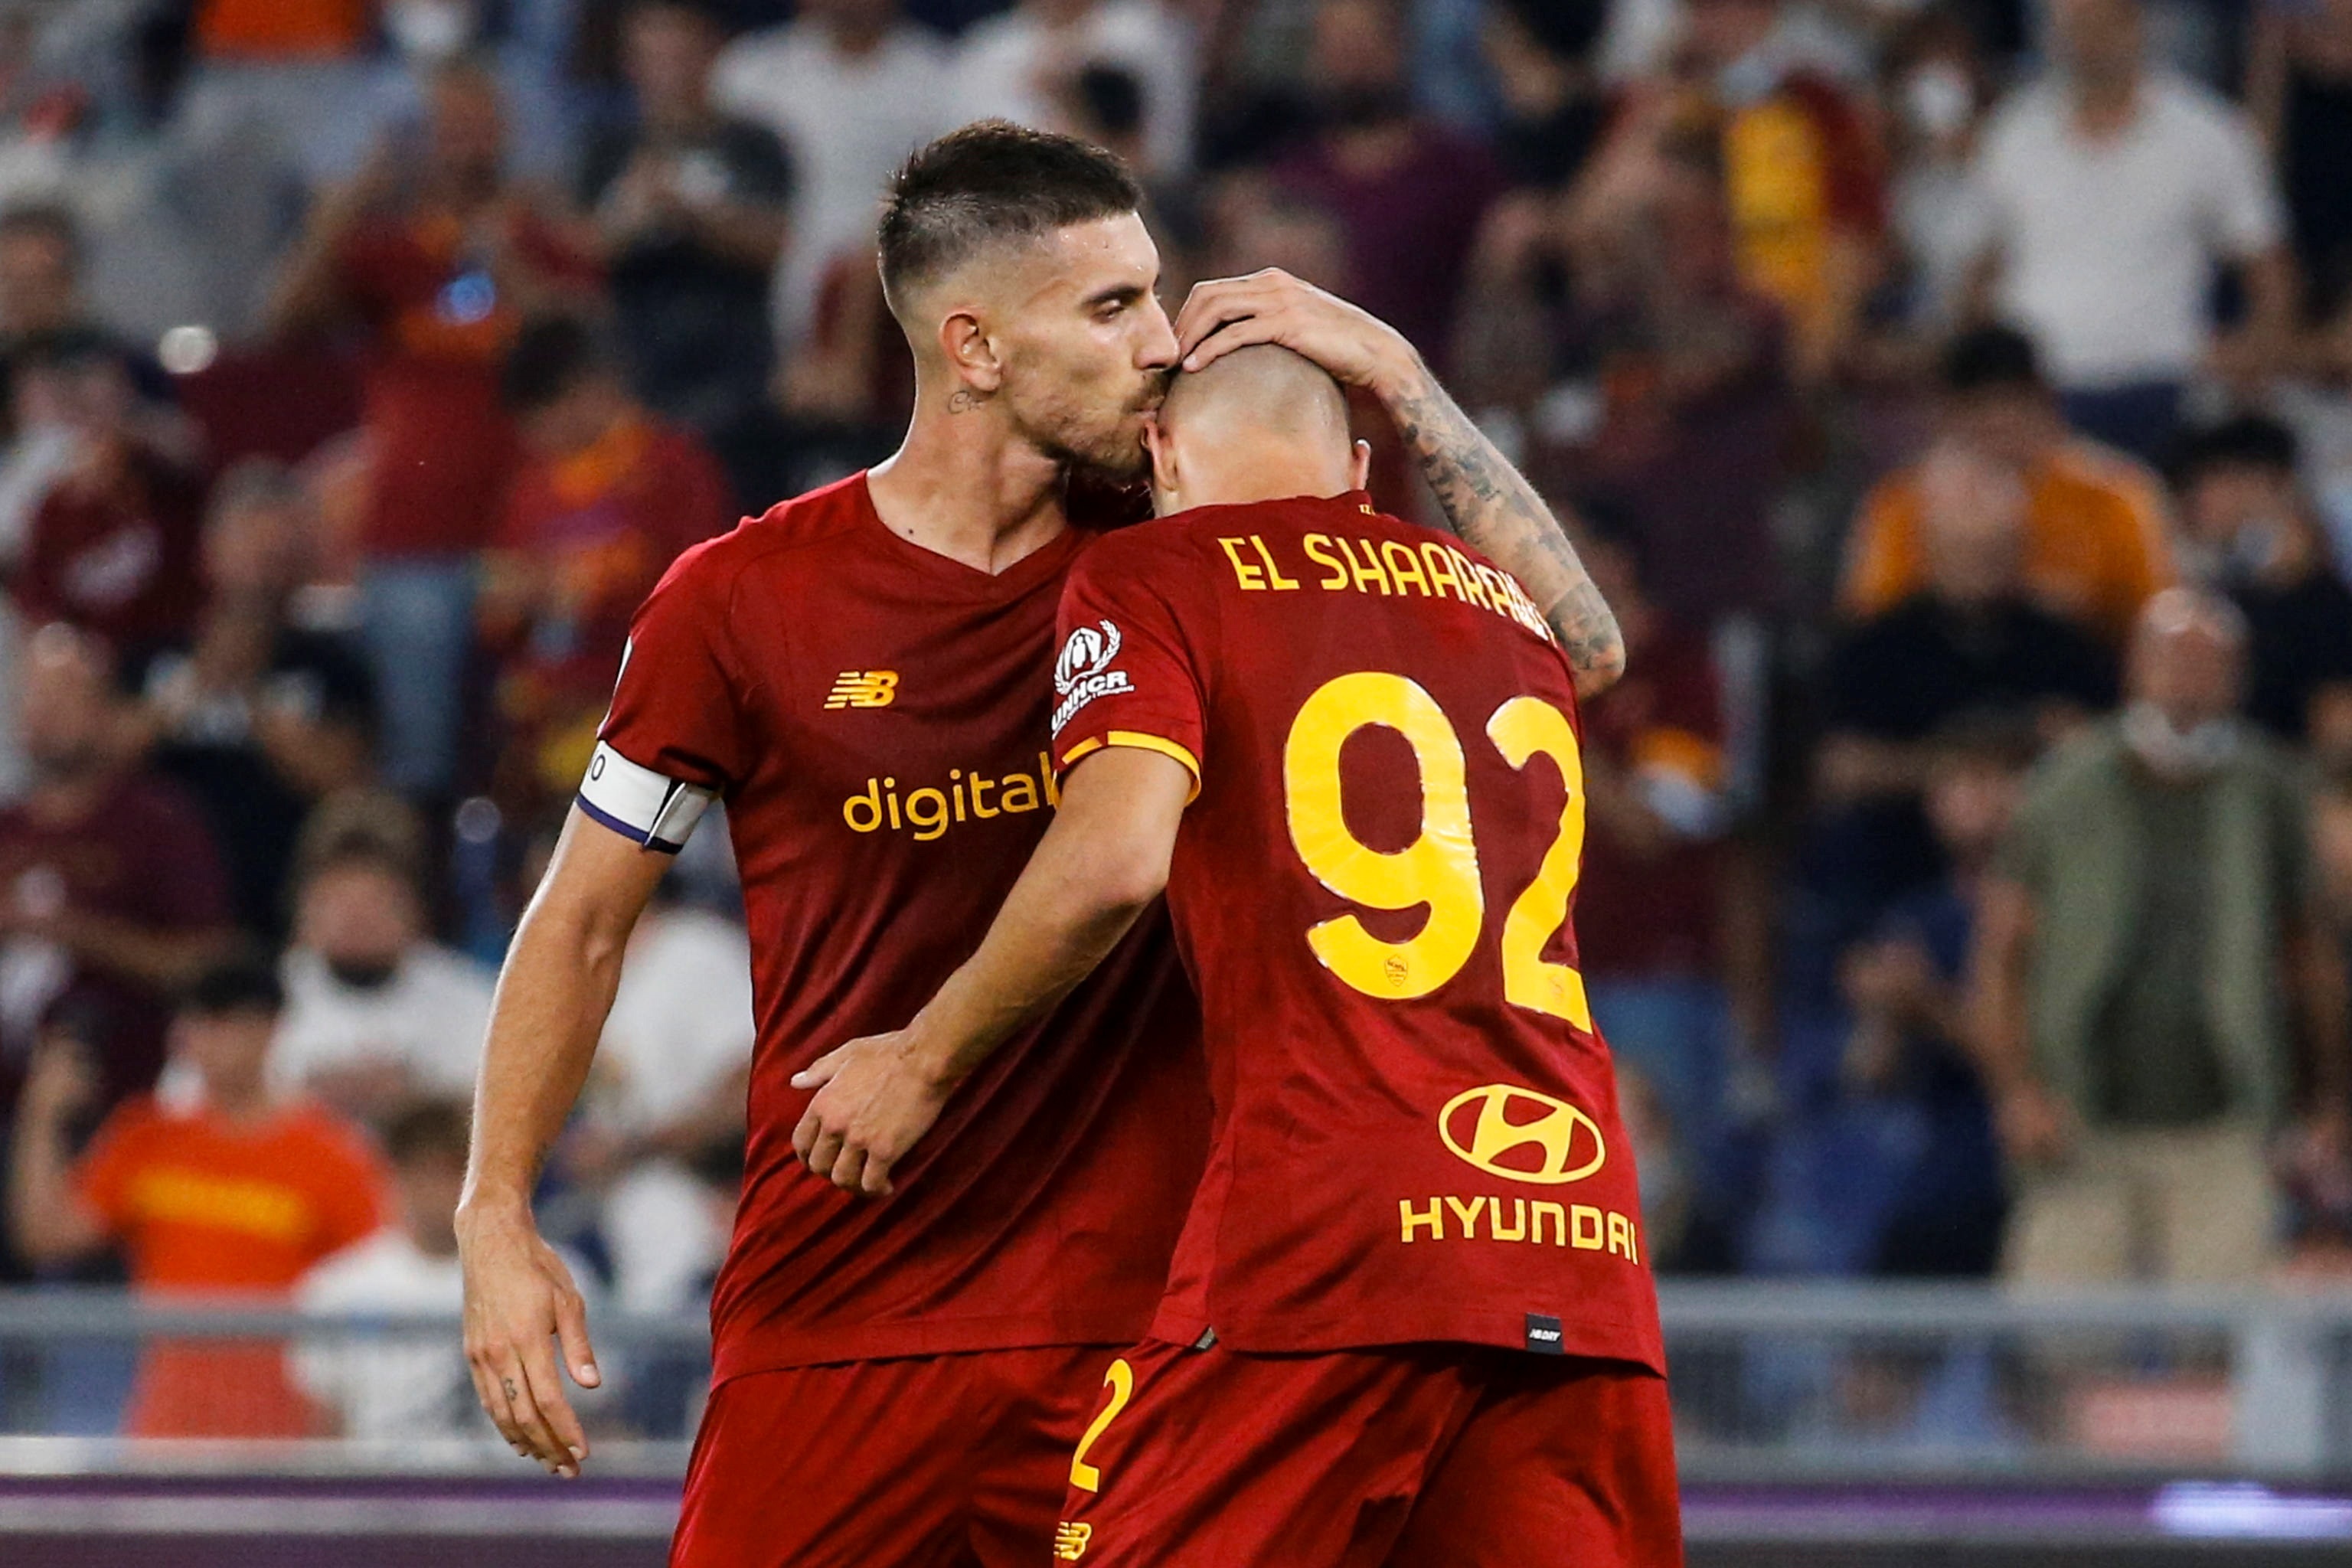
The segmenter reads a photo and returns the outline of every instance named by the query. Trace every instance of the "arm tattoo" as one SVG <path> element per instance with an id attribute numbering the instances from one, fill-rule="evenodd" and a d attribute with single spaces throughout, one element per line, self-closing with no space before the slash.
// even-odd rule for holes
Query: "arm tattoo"
<path id="1" fill-rule="evenodd" d="M 1622 675 L 1626 655 L 1616 619 L 1548 504 L 1434 379 L 1425 374 L 1420 385 L 1391 404 L 1391 413 L 1454 531 L 1517 577 L 1545 614 L 1575 670 L 1580 695 L 1593 695 Z"/>

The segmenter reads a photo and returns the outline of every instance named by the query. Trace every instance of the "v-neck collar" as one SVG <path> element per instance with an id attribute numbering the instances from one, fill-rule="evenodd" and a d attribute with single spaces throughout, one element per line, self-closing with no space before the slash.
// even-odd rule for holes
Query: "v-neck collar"
<path id="1" fill-rule="evenodd" d="M 862 523 L 890 558 L 933 583 L 968 595 L 989 600 L 1018 599 L 1041 583 L 1061 573 L 1083 546 L 1082 531 L 1066 522 L 1061 532 L 1000 572 L 992 574 L 912 542 L 897 533 L 879 514 L 871 494 L 869 471 L 860 471 L 854 489 Z"/>

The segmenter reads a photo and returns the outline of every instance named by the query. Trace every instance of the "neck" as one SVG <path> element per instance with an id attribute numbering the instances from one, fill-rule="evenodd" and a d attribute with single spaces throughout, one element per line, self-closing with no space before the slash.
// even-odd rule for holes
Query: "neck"
<path id="1" fill-rule="evenodd" d="M 1058 536 L 1067 525 L 1062 504 L 1063 466 L 1014 434 L 997 402 L 950 409 L 949 389 L 919 388 L 913 422 L 898 451 L 869 472 L 869 492 L 884 523 L 904 540 L 992 575 L 1002 573 Z"/>
<path id="2" fill-rule="evenodd" d="M 275 1109 L 275 1102 L 261 1081 L 232 1087 L 207 1082 L 205 1093 L 206 1103 L 216 1115 L 235 1126 L 248 1127 L 265 1121 Z"/>
<path id="3" fill-rule="evenodd" d="M 871 53 L 881 46 L 887 35 L 887 25 L 877 21 L 851 23 L 837 22 L 829 26 L 830 43 L 836 53 L 852 56 L 862 56 Z"/>
<path id="4" fill-rule="evenodd" d="M 2105 134 L 2120 129 L 2131 119 L 2136 104 L 2137 79 L 2136 74 L 2121 73 L 2078 78 L 2074 85 L 2077 124 L 2093 134 Z"/>

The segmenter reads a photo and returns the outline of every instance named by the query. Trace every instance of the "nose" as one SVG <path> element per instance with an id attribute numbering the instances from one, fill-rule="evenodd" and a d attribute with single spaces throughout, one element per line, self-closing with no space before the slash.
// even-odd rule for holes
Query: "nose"
<path id="1" fill-rule="evenodd" d="M 1139 314 L 1141 322 L 1138 353 L 1139 368 L 1155 371 L 1170 370 L 1176 364 L 1178 345 L 1172 324 L 1158 297 L 1154 295 L 1147 298 L 1147 308 Z"/>

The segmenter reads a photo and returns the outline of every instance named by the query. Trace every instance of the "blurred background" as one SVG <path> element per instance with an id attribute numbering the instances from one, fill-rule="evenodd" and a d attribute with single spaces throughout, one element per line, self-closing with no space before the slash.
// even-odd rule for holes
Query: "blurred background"
<path id="1" fill-rule="evenodd" d="M 700 834 L 635 941 L 591 1090 L 547 1174 L 541 1208 L 591 1290 L 607 1371 L 590 1480 L 562 1489 L 524 1474 L 476 1411 L 452 1329 L 465 1104 L 495 967 L 586 759 L 635 604 L 685 546 L 892 449 L 912 387 L 869 254 L 877 191 L 911 145 L 992 113 L 1093 137 L 1142 171 L 1174 302 L 1193 279 L 1281 265 L 1399 325 L 1574 523 L 1629 635 L 1632 674 L 1587 714 L 1590 835 L 1577 922 L 1594 1008 L 1617 1053 L 1672 1347 L 1695 1562 L 1735 1563 L 2352 1561 L 2352 0 L 99 0 L 0 1 L 0 1555 L 12 1563 L 659 1563 L 706 1372 L 703 1306 L 732 1210 L 751 1020 L 724 833 Z M 1384 505 L 1426 507 L 1399 446 L 1366 409 Z"/>

